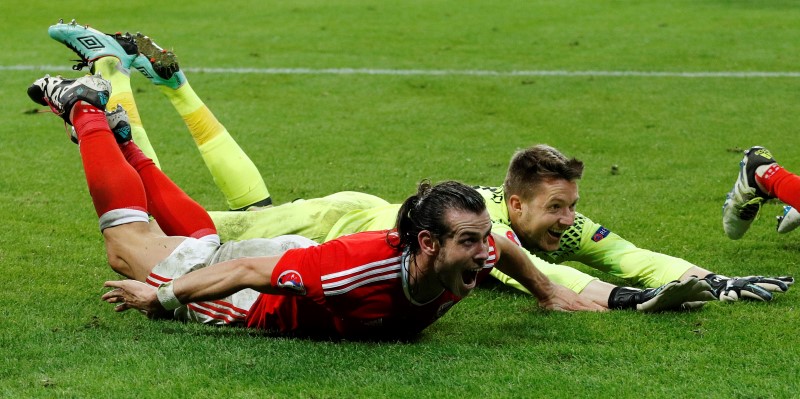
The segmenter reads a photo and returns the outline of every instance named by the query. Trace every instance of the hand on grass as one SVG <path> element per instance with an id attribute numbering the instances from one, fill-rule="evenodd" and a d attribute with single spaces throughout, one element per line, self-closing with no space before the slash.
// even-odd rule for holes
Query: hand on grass
<path id="1" fill-rule="evenodd" d="M 156 288 L 139 281 L 131 280 L 123 280 L 119 281 L 106 281 L 104 287 L 113 287 L 114 289 L 104 294 L 101 299 L 109 303 L 116 304 L 115 311 L 120 312 L 130 309 L 135 309 L 149 316 L 158 314 L 163 308 L 158 300 L 156 293 Z"/>
<path id="2" fill-rule="evenodd" d="M 552 293 L 546 298 L 539 300 L 539 306 L 547 310 L 566 311 L 607 311 L 608 309 L 592 301 L 582 297 L 573 291 L 559 284 L 552 284 Z"/>

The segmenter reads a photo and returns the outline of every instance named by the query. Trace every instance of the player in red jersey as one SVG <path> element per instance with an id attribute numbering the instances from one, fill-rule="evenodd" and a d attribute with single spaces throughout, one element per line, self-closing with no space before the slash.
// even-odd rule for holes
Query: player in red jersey
<path id="1" fill-rule="evenodd" d="M 259 209 L 263 212 L 209 212 L 223 240 L 239 240 L 295 234 L 322 242 L 356 232 L 392 228 L 399 205 L 365 193 L 347 192 L 270 207 L 272 200 L 260 175 L 252 162 L 191 88 L 173 52 L 164 50 L 145 35 L 105 34 L 90 27 L 62 21 L 48 29 L 50 36 L 75 51 L 81 60 L 73 68 L 87 67 L 109 80 L 114 89 L 109 101 L 113 104 L 121 103 L 129 117 L 130 132 L 145 154 L 157 161 L 143 128 L 131 90 L 129 72 L 135 69 L 141 72 L 164 93 L 183 118 L 215 181 L 232 209 Z M 735 280 L 712 274 L 683 260 L 636 247 L 604 227 L 575 212 L 573 203 L 578 197 L 574 180 L 581 176 L 583 165 L 579 160 L 559 169 L 537 168 L 520 170 L 516 185 L 505 187 L 480 187 L 494 223 L 493 231 L 520 243 L 531 259 L 549 278 L 604 306 L 616 309 L 633 309 L 649 312 L 687 308 L 691 304 L 703 305 L 697 298 L 687 297 L 694 289 L 690 280 L 677 287 L 672 281 L 682 276 L 706 276 L 706 283 L 714 283 L 714 293 L 723 293 L 720 299 L 735 300 L 740 292 L 756 292 L 756 297 L 767 301 L 772 294 L 754 284 L 775 282 L 766 286 L 786 291 L 787 285 L 780 281 L 762 278 L 738 284 Z M 575 260 L 610 274 L 633 280 L 649 288 L 618 287 L 559 263 Z M 539 248 L 532 236 L 549 237 L 548 241 L 563 237 L 557 250 Z M 547 164 L 557 168 L 561 162 L 553 158 L 566 158 L 554 149 L 536 150 L 538 146 L 530 149 L 546 155 Z M 524 287 L 497 269 L 491 274 L 509 285 L 525 291 Z M 672 298 L 681 296 L 688 300 L 674 307 Z M 510 213 L 512 200 L 523 208 Z"/>
<path id="2" fill-rule="evenodd" d="M 491 236 L 491 224 L 483 200 L 474 189 L 457 182 L 445 182 L 434 186 L 421 183 L 418 193 L 406 200 L 398 216 L 398 230 L 357 233 L 316 246 L 292 249 L 281 255 L 237 258 L 209 265 L 156 288 L 133 280 L 107 282 L 108 286 L 116 288 L 103 296 L 107 302 L 118 303 L 117 310 L 138 309 L 150 314 L 181 308 L 186 303 L 206 302 L 234 296 L 243 289 L 252 289 L 262 292 L 248 310 L 244 322 L 247 327 L 273 331 L 354 338 L 381 338 L 413 335 L 421 331 L 440 317 L 465 296 L 496 266 L 521 278 L 546 309 L 601 310 L 600 306 L 579 300 L 577 295 L 564 287 L 553 284 L 530 263 L 517 246 L 501 236 Z"/>
<path id="3" fill-rule="evenodd" d="M 602 310 L 600 306 L 578 297 L 573 291 L 553 283 L 537 270 L 519 248 L 503 236 L 491 236 L 491 222 L 482 197 L 473 189 L 455 181 L 432 186 L 422 183 L 417 194 L 405 201 L 398 214 L 396 232 L 362 233 L 317 246 L 300 238 L 258 239 L 220 244 L 213 222 L 203 208 L 186 195 L 132 142 L 120 108 L 108 113 L 104 112 L 111 86 L 97 75 L 72 80 L 46 76 L 28 88 L 29 97 L 43 105 L 48 105 L 74 128 L 90 192 L 98 216 L 111 268 L 132 280 L 105 283 L 114 289 L 102 297 L 110 303 L 117 303 L 116 310 L 138 309 L 150 315 L 222 324 L 243 324 L 277 331 L 377 337 L 422 331 L 463 297 L 495 266 L 517 280 L 534 294 L 543 308 L 561 310 Z M 157 220 L 164 233 L 150 230 L 149 213 Z"/>

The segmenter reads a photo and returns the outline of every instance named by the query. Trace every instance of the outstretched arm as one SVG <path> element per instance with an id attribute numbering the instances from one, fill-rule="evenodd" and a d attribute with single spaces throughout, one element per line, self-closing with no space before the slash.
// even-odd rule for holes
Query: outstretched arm
<path id="1" fill-rule="evenodd" d="M 735 301 L 743 298 L 764 301 L 770 301 L 773 296 L 771 292 L 785 292 L 793 282 L 792 277 L 765 277 L 761 276 L 729 277 L 719 275 L 691 263 L 683 259 L 641 248 L 580 214 L 575 226 L 571 228 L 578 230 L 580 239 L 571 243 L 572 247 L 562 253 L 559 260 L 564 261 L 569 260 L 581 262 L 589 266 L 627 280 L 649 287 L 657 287 L 665 285 L 675 280 L 687 280 L 695 276 L 709 283 L 716 298 L 723 301 Z"/>
<path id="2" fill-rule="evenodd" d="M 266 293 L 278 293 L 271 285 L 271 277 L 273 269 L 280 259 L 280 255 L 269 257 L 260 257 L 242 258 L 219 263 L 192 272 L 178 278 L 157 289 L 141 282 L 132 280 L 108 281 L 105 286 L 115 288 L 102 296 L 103 300 L 110 303 L 117 303 L 116 311 L 135 309 L 151 314 L 162 311 L 165 307 L 174 308 L 181 304 L 220 299 L 246 288 Z"/>
<path id="3" fill-rule="evenodd" d="M 599 311 L 607 309 L 593 302 L 580 297 L 577 293 L 553 282 L 540 272 L 525 253 L 515 244 L 501 235 L 493 234 L 494 241 L 498 252 L 498 259 L 495 267 L 502 272 L 513 278 L 533 294 L 539 300 L 539 305 L 546 309 L 572 311 L 584 310 Z"/>

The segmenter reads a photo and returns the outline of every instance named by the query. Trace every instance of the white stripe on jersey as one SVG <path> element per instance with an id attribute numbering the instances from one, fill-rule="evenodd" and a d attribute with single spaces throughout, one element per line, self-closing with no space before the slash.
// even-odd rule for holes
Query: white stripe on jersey
<path id="1" fill-rule="evenodd" d="M 395 273 L 381 276 L 377 276 L 360 282 L 338 290 L 324 290 L 324 294 L 327 296 L 339 295 L 350 291 L 361 286 L 374 282 L 379 281 L 393 279 L 400 277 L 400 266 L 398 265 L 396 269 L 399 270 Z"/>
<path id="2" fill-rule="evenodd" d="M 484 266 L 483 269 L 494 267 L 496 260 L 497 254 L 495 245 L 490 245 L 489 248 L 488 253 L 489 251 L 488 256 Z"/>
<path id="3" fill-rule="evenodd" d="M 339 295 L 350 291 L 359 287 L 373 282 L 396 278 L 400 275 L 401 265 L 400 256 L 378 261 L 355 267 L 342 271 L 321 276 L 321 284 L 325 295 Z"/>
<path id="4" fill-rule="evenodd" d="M 220 300 L 213 301 L 198 302 L 195 303 L 223 313 L 230 314 L 234 317 L 244 317 L 248 314 L 249 310 L 237 307 L 232 302 Z"/>
<path id="5" fill-rule="evenodd" d="M 400 269 L 400 265 L 398 261 L 398 263 L 383 267 L 370 270 L 371 271 L 360 273 L 352 277 L 329 283 L 323 283 L 322 286 L 323 289 L 330 289 L 337 288 L 341 286 L 346 285 L 361 279 L 378 274 L 382 274 L 387 272 L 396 271 Z"/>
<path id="6" fill-rule="evenodd" d="M 226 323 L 231 323 L 237 321 L 242 321 L 247 316 L 247 312 L 242 313 L 231 304 L 226 302 L 217 301 L 215 302 L 200 302 L 188 304 L 187 306 L 194 311 L 202 314 L 212 319 L 222 320 Z"/>
<path id="7" fill-rule="evenodd" d="M 196 313 L 198 318 L 204 323 L 209 324 L 229 324 L 243 321 L 247 316 L 249 310 L 236 307 L 231 302 L 220 300 L 215 301 L 211 301 L 191 303 L 185 305 L 192 311 Z M 146 280 L 147 284 L 157 287 L 161 284 L 174 280 L 170 278 L 151 273 Z"/>
<path id="8" fill-rule="evenodd" d="M 400 259 L 400 256 L 396 257 L 374 262 L 364 265 L 351 268 L 343 271 L 321 276 L 322 281 L 336 278 L 350 274 L 354 274 L 359 272 L 373 267 L 378 266 L 394 263 L 398 263 Z"/>
<path id="9" fill-rule="evenodd" d="M 146 279 L 146 283 L 153 286 L 157 287 L 164 283 L 166 283 L 173 280 L 170 278 L 162 276 L 152 273 L 150 273 Z"/>

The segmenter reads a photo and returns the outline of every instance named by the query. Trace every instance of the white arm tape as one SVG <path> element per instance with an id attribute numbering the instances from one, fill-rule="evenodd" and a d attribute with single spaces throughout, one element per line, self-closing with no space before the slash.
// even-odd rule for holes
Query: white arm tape
<path id="1" fill-rule="evenodd" d="M 176 296 L 173 289 L 172 281 L 159 285 L 157 292 L 157 297 L 162 306 L 167 310 L 172 310 L 176 309 L 182 305 Z"/>

